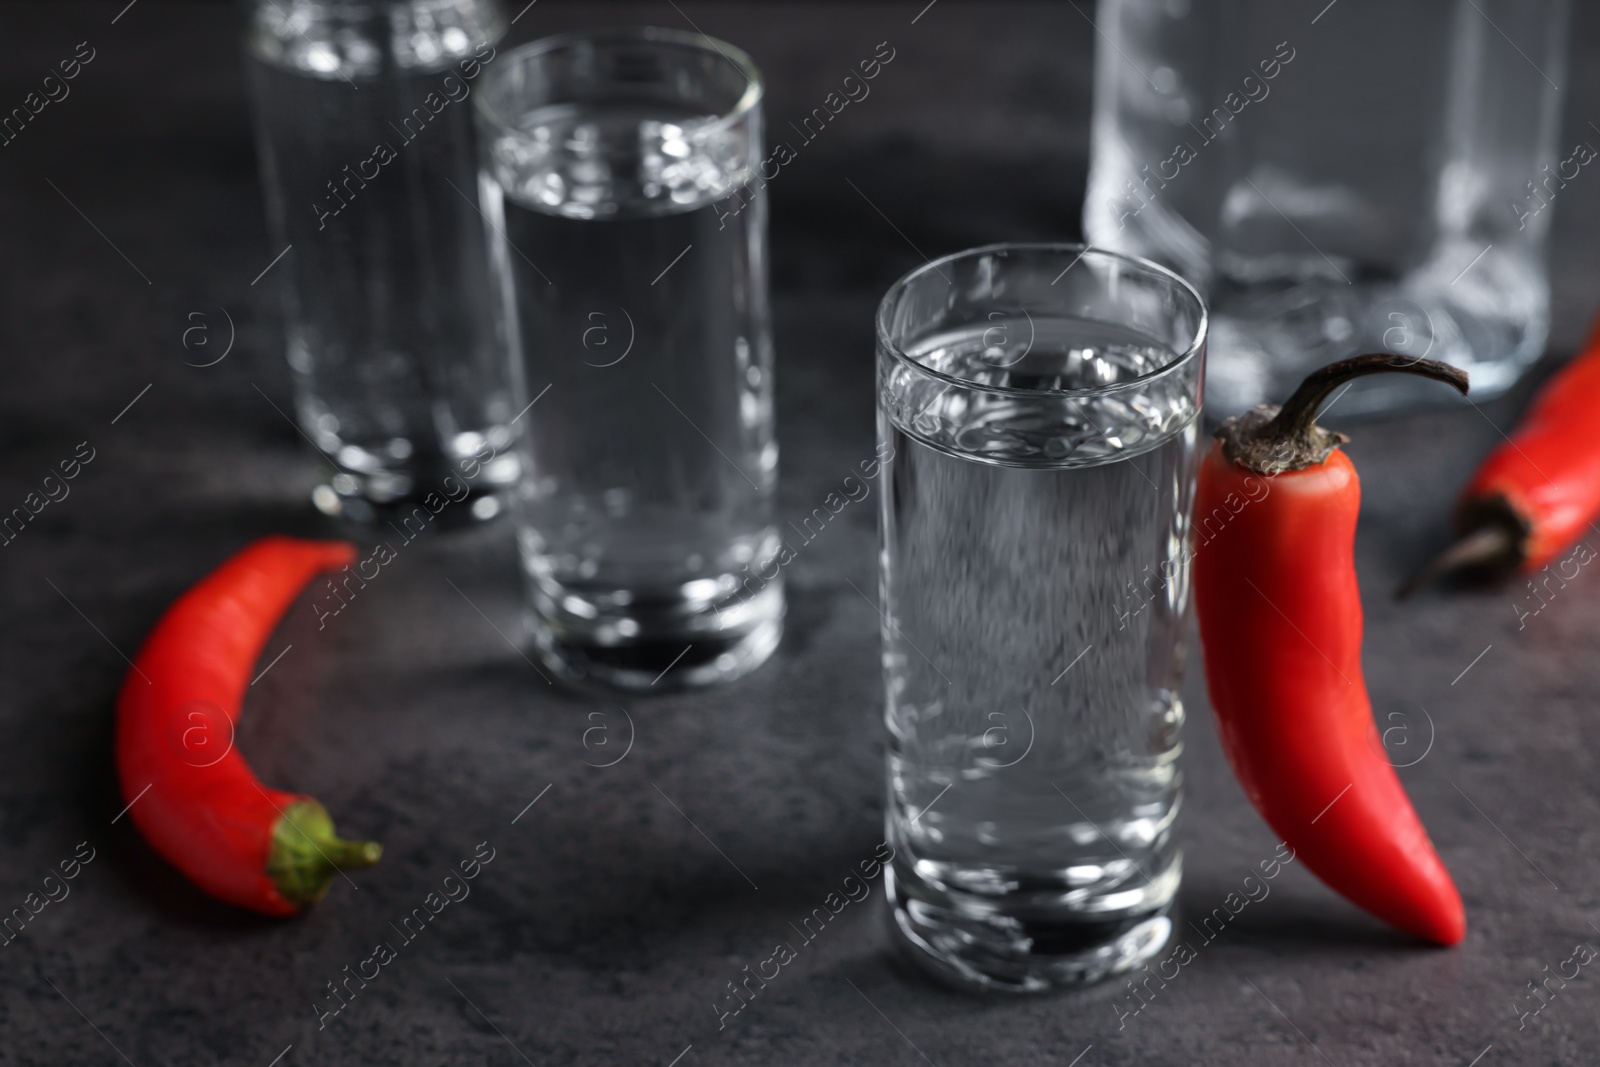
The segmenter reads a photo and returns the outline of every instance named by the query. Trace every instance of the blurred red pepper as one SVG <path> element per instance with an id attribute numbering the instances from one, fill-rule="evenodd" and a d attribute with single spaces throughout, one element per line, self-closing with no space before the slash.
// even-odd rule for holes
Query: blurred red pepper
<path id="1" fill-rule="evenodd" d="M 1455 518 L 1459 541 L 1398 591 L 1402 598 L 1443 573 L 1474 567 L 1504 571 L 1537 572 L 1582 535 L 1600 516 L 1600 448 L 1595 445 L 1595 426 L 1600 407 L 1600 328 L 1599 323 L 1584 350 L 1542 387 L 1516 431 L 1487 457 L 1461 495 Z"/>
<path id="2" fill-rule="evenodd" d="M 1208 687 L 1226 753 L 1250 801 L 1281 838 L 1325 883 L 1354 903 L 1402 929 L 1439 943 L 1456 944 L 1465 934 L 1462 901 L 1386 757 L 1376 729 L 1361 670 L 1362 610 L 1352 552 L 1361 492 L 1355 467 L 1338 447 L 1346 438 L 1315 425 L 1315 415 L 1332 390 L 1355 376 L 1397 370 L 1445 381 L 1466 393 L 1466 374 L 1438 362 L 1369 354 L 1333 364 L 1311 375 L 1281 409 L 1266 405 L 1223 424 L 1201 468 L 1195 514 L 1236 513 L 1194 555 L 1194 582 Z M 1265 477 L 1270 492 L 1253 492 Z"/>
<path id="3" fill-rule="evenodd" d="M 325 809 L 314 798 L 264 788 L 231 742 L 255 661 L 283 614 L 316 572 L 347 565 L 357 557 L 352 544 L 268 537 L 245 548 L 184 594 L 160 620 L 136 658 L 122 688 L 117 705 L 116 758 L 123 795 L 134 823 L 157 851 L 206 892 L 225 901 L 271 915 L 292 915 L 322 897 L 338 870 L 373 865 L 382 851 L 379 844 L 339 840 Z"/>

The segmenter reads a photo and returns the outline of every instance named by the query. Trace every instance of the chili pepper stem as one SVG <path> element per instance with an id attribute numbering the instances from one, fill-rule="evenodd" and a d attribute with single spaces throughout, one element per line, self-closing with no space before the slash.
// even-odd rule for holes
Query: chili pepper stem
<path id="1" fill-rule="evenodd" d="M 325 894 L 334 875 L 344 870 L 374 866 L 381 856 L 382 848 L 377 842 L 344 840 L 336 836 L 331 818 L 320 803 L 306 797 L 287 806 L 273 828 L 272 845 L 266 872 L 285 899 L 302 907 L 318 900 Z"/>
<path id="2" fill-rule="evenodd" d="M 1263 405 L 1226 421 L 1215 433 L 1228 459 L 1258 474 L 1269 475 L 1307 468 L 1323 462 L 1334 449 L 1348 440 L 1345 435 L 1316 425 L 1315 418 L 1332 391 L 1359 377 L 1382 372 L 1408 373 L 1447 383 L 1465 395 L 1469 389 L 1467 372 L 1442 362 L 1388 353 L 1369 353 L 1332 363 L 1310 374 L 1282 406 Z"/>
<path id="3" fill-rule="evenodd" d="M 1520 560 L 1517 536 L 1503 525 L 1487 525 L 1472 531 L 1399 586 L 1394 593 L 1396 600 L 1407 599 L 1418 590 L 1445 575 L 1475 568 L 1512 567 Z"/>

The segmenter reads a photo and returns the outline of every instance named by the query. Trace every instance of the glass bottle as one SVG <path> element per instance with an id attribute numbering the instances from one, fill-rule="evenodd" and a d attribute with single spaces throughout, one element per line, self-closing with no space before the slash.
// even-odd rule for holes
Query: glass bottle
<path id="1" fill-rule="evenodd" d="M 1470 371 L 1474 400 L 1501 394 L 1541 352 L 1547 335 L 1550 295 L 1544 253 L 1554 202 L 1574 180 L 1595 151 L 1587 143 L 1557 147 L 1567 16 L 1566 0 L 1337 0 L 1305 6 L 1255 0 L 1101 0 L 1089 187 L 1084 210 L 1084 229 L 1092 244 L 1157 260 L 1175 269 L 1206 292 L 1213 318 L 1206 401 L 1213 415 L 1227 415 L 1286 396 L 1309 369 L 1361 351 L 1385 350 L 1449 361 Z M 1341 415 L 1439 403 L 1442 391 L 1385 375 L 1358 383 L 1339 402 Z"/>

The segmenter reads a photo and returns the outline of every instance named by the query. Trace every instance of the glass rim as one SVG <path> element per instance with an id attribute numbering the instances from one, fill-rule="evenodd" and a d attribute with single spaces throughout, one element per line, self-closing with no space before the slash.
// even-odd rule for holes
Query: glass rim
<path id="1" fill-rule="evenodd" d="M 879 303 L 875 318 L 878 345 L 911 371 L 965 390 L 989 394 L 1045 400 L 1054 397 L 1093 397 L 1147 387 L 1164 376 L 1181 371 L 1195 360 L 1207 341 L 1209 327 L 1209 309 L 1199 291 L 1177 273 L 1153 261 L 1080 242 L 998 242 L 953 252 L 913 269 L 892 284 Z M 913 283 L 949 263 L 996 253 L 1032 252 L 1077 254 L 1067 270 L 1086 257 L 1118 261 L 1164 280 L 1193 300 L 1199 315 L 1193 338 L 1186 348 L 1158 368 L 1124 380 L 1084 388 L 1040 390 L 984 383 L 937 370 L 906 353 L 890 336 L 889 316 Z"/>
<path id="2" fill-rule="evenodd" d="M 748 53 L 732 44 L 705 34 L 661 27 L 646 26 L 642 27 L 610 27 L 571 31 L 546 36 L 518 46 L 496 59 L 516 60 L 564 49 L 583 43 L 669 44 L 686 47 L 704 53 L 715 53 L 746 77 L 747 85 L 744 92 L 731 108 L 692 131 L 694 136 L 721 132 L 754 112 L 764 98 L 765 86 L 760 70 Z M 480 92 L 475 103 L 478 114 L 503 131 L 514 134 L 525 133 L 510 123 L 485 99 L 489 94 Z M 489 74 L 495 78 L 499 68 Z"/>

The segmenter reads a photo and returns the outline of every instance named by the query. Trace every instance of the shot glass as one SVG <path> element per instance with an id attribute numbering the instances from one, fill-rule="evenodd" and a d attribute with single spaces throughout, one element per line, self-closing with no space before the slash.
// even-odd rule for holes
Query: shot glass
<path id="1" fill-rule="evenodd" d="M 1174 832 L 1180 806 L 1182 628 L 1189 598 L 1187 538 L 1196 469 L 1207 315 L 1201 296 L 1179 277 L 1154 263 L 1078 245 L 991 245 L 933 261 L 901 279 L 886 293 L 877 314 L 878 452 L 885 458 L 879 516 L 888 791 L 887 834 L 896 854 L 885 876 L 898 938 L 919 963 L 966 987 L 1026 992 L 1094 980 L 1132 967 L 1159 951 L 1172 929 L 1168 913 L 1182 873 Z"/>
<path id="2" fill-rule="evenodd" d="M 569 680 L 651 691 L 715 683 L 751 671 L 770 655 L 779 639 L 784 600 L 771 507 L 777 472 L 767 278 L 765 182 L 759 178 L 762 78 L 749 57 L 733 46 L 696 34 L 645 28 L 557 36 L 508 52 L 488 71 L 476 99 L 481 144 L 480 196 L 485 208 L 501 338 L 511 353 L 523 464 L 514 507 L 537 652 L 549 667 Z"/>
<path id="3" fill-rule="evenodd" d="M 275 258 L 256 280 L 282 288 L 287 348 L 300 433 L 328 459 L 332 477 L 313 491 L 313 503 L 326 513 L 377 526 L 451 524 L 497 516 L 517 473 L 508 422 L 514 412 L 503 357 L 489 327 L 487 258 L 474 184 L 477 165 L 471 97 L 508 24 L 497 0 L 251 0 L 246 38 L 247 69 Z"/>

